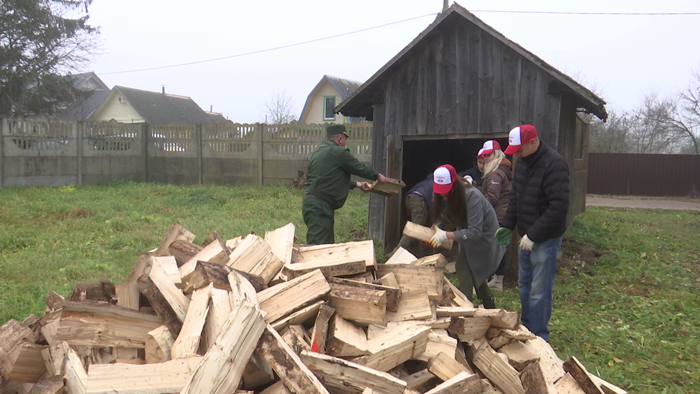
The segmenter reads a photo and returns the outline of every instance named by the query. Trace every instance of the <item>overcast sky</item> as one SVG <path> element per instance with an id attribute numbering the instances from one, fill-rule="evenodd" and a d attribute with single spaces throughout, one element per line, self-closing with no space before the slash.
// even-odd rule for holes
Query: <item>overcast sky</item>
<path id="1" fill-rule="evenodd" d="M 196 2 L 179 0 L 97 0 L 90 7 L 90 22 L 101 29 L 101 51 L 85 71 L 94 71 L 110 87 L 117 85 L 152 91 L 160 91 L 192 97 L 205 111 L 212 108 L 235 122 L 253 123 L 265 120 L 265 104 L 277 91 L 285 91 L 291 97 L 298 117 L 308 95 L 324 74 L 364 82 L 425 29 L 442 9 L 443 0 L 200 0 Z M 590 0 L 586 2 L 543 0 L 463 0 L 457 2 L 510 39 L 596 92 L 608 103 L 607 110 L 624 111 L 639 106 L 645 95 L 655 92 L 662 96 L 673 95 L 689 86 L 692 71 L 700 69 L 700 0 Z M 694 13 L 698 15 L 665 16 L 534 14 L 511 12 L 484 12 L 488 10 L 597 13 Z M 344 34 L 324 41 L 318 39 Z M 192 62 L 197 64 L 167 67 Z"/>

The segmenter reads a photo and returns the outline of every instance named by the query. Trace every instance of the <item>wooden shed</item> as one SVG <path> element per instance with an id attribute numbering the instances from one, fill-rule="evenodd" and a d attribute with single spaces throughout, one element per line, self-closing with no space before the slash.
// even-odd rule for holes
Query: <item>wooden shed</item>
<path id="1" fill-rule="evenodd" d="M 571 202 L 570 217 L 584 209 L 587 171 L 587 140 L 585 114 L 592 114 L 602 119 L 606 118 L 605 102 L 589 90 L 487 25 L 457 3 L 440 14 L 433 23 L 370 78 L 335 110 L 346 116 L 363 117 L 373 121 L 373 141 L 372 166 L 390 177 L 403 179 L 407 185 L 406 190 L 427 176 L 440 164 L 451 163 L 459 172 L 472 166 L 477 152 L 486 139 L 497 139 L 506 149 L 509 131 L 520 124 L 529 123 L 536 126 L 541 139 L 559 150 L 569 163 L 571 174 Z M 397 245 L 405 218 L 403 211 L 403 198 L 371 195 L 369 216 L 369 236 L 384 243 L 387 250 Z"/>

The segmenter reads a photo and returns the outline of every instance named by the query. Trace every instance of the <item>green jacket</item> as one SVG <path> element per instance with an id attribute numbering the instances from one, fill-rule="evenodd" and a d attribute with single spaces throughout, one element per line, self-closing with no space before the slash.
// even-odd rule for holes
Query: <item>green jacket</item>
<path id="1" fill-rule="evenodd" d="M 355 182 L 350 179 L 353 174 L 366 179 L 376 180 L 379 174 L 370 167 L 362 163 L 352 155 L 349 149 L 340 146 L 331 140 L 327 140 L 312 154 L 307 174 L 307 193 L 329 202 L 334 210 L 342 207 L 346 200 L 350 189 L 356 187 Z"/>

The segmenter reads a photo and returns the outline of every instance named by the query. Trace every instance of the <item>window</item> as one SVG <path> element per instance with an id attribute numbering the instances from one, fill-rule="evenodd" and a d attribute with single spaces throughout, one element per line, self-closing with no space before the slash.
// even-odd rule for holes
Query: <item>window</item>
<path id="1" fill-rule="evenodd" d="M 330 120 L 330 121 L 335 120 L 335 116 L 334 109 L 336 105 L 336 97 L 334 96 L 324 96 L 324 103 L 323 120 L 327 121 Z"/>
<path id="2" fill-rule="evenodd" d="M 574 155 L 575 155 L 574 159 L 579 160 L 583 160 L 584 158 L 585 130 L 585 125 L 583 121 L 576 115 L 575 126 L 575 136 Z"/>

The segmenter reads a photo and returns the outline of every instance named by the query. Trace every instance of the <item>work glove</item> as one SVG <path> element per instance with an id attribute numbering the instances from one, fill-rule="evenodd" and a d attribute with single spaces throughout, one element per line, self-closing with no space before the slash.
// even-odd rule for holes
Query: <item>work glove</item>
<path id="1" fill-rule="evenodd" d="M 500 227 L 496 232 L 494 236 L 496 240 L 498 245 L 509 245 L 511 237 L 512 230 L 504 227 Z"/>
<path id="2" fill-rule="evenodd" d="M 473 184 L 473 178 L 469 175 L 465 175 L 463 178 L 464 180 L 470 184 Z"/>
<path id="3" fill-rule="evenodd" d="M 433 226 L 435 233 L 431 238 L 429 242 L 432 247 L 435 248 L 440 247 L 444 241 L 445 242 L 448 238 L 447 237 L 447 232 L 441 229 L 436 226 Z"/>
<path id="4" fill-rule="evenodd" d="M 532 250 L 532 249 L 534 245 L 534 241 L 530 240 L 526 233 L 521 239 L 519 243 L 520 248 L 526 250 Z"/>

